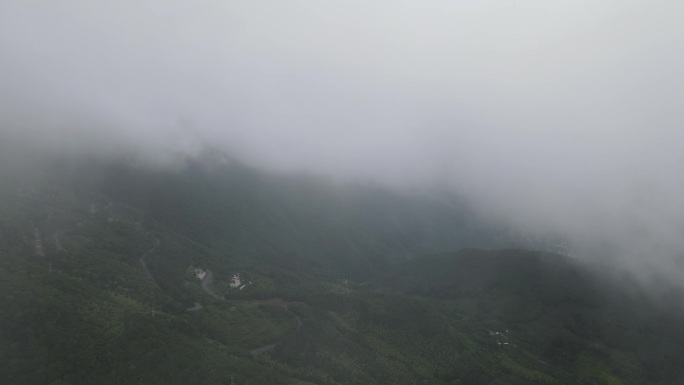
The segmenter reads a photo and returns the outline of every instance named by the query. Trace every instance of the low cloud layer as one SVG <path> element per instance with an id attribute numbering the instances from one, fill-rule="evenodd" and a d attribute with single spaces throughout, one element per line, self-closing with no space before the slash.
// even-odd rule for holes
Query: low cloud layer
<path id="1" fill-rule="evenodd" d="M 288 170 L 309 170 L 342 178 L 369 178 L 400 187 L 432 186 L 453 188 L 494 217 L 537 232 L 566 235 L 577 244 L 597 246 L 618 253 L 629 265 L 654 267 L 669 272 L 684 252 L 684 74 L 684 28 L 679 20 L 684 8 L 678 1 L 355 1 L 124 1 L 109 3 L 66 0 L 55 2 L 4 1 L 0 6 L 0 137 L 3 143 L 21 143 L 35 148 L 102 153 L 134 152 L 161 161 L 175 153 L 197 153 L 207 142 L 260 166 Z"/>

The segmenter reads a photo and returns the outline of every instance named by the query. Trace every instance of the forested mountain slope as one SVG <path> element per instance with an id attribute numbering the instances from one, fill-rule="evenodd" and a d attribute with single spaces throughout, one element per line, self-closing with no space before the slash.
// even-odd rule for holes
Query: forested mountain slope
<path id="1" fill-rule="evenodd" d="M 453 250 L 463 247 L 489 246 L 504 230 L 486 223 L 454 196 L 443 195 L 440 199 L 426 194 L 403 194 L 372 186 L 347 186 L 304 175 L 283 176 L 259 172 L 233 161 L 191 161 L 182 172 L 163 172 L 119 165 L 111 166 L 103 179 L 102 189 L 111 199 L 144 209 L 146 215 L 212 249 L 230 254 L 237 258 L 268 259 L 270 263 L 284 263 L 291 267 L 320 272 L 332 270 L 341 275 L 363 276 L 383 265 L 423 254 Z"/>
<path id="2" fill-rule="evenodd" d="M 55 159 L 18 173 L 4 173 L 0 195 L 0 382 L 15 384 L 471 384 L 678 384 L 682 374 L 684 334 L 682 314 L 674 305 L 683 297 L 674 286 L 659 303 L 633 283 L 557 254 L 520 250 L 487 251 L 471 247 L 496 247 L 502 230 L 486 224 L 453 197 L 401 194 L 365 186 L 342 186 L 311 177 L 266 174 L 230 161 L 193 161 L 180 170 L 142 168 L 125 163 Z"/>

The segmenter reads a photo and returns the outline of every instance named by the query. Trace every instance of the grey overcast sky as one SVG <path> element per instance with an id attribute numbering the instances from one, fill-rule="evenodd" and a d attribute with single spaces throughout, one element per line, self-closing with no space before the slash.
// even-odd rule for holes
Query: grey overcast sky
<path id="1" fill-rule="evenodd" d="M 0 4 L 0 140 L 40 148 L 110 154 L 125 150 L 161 161 L 173 153 L 194 153 L 208 142 L 256 165 L 286 170 L 307 170 L 347 178 L 369 178 L 398 186 L 435 185 L 452 187 L 492 215 L 535 230 L 566 233 L 577 241 L 605 244 L 620 250 L 631 263 L 656 265 L 665 271 L 684 249 L 684 166 L 684 5 L 681 1 L 613 0 L 460 0 L 381 1 L 227 0 L 166 1 L 4 0 Z"/>

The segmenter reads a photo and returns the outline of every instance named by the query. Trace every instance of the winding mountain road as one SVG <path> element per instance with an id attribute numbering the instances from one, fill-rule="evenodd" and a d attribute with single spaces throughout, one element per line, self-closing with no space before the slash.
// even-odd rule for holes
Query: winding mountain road
<path id="1" fill-rule="evenodd" d="M 252 356 L 256 358 L 259 355 L 266 352 L 271 350 L 281 343 L 279 339 L 270 343 L 256 348 L 249 351 Z M 292 315 L 296 323 L 295 333 L 298 333 L 303 325 L 303 321 L 297 314 L 293 312 L 288 308 L 287 304 L 280 303 L 280 300 L 276 300 L 276 305 L 284 307 L 289 314 Z"/>
<path id="2" fill-rule="evenodd" d="M 160 241 L 153 233 L 152 236 L 154 239 L 153 243 L 153 247 L 144 253 L 142 255 L 140 258 L 140 262 L 143 269 L 148 277 L 158 286 L 159 286 L 158 282 L 156 280 L 149 270 L 147 266 L 146 258 L 148 254 L 152 253 L 153 252 L 157 249 L 160 244 Z"/>
<path id="3" fill-rule="evenodd" d="M 273 349 L 277 346 L 278 343 L 273 343 L 271 344 L 265 345 L 258 348 L 254 349 L 249 352 L 253 357 L 256 357 L 261 354 L 267 351 L 269 351 Z"/>
<path id="4" fill-rule="evenodd" d="M 190 311 L 190 312 L 194 311 L 198 311 L 203 309 L 203 305 L 199 302 L 196 301 L 193 306 L 194 307 L 186 308 L 186 311 Z"/>
<path id="5" fill-rule="evenodd" d="M 61 242 L 61 240 L 64 236 L 64 231 L 60 231 L 56 233 L 55 232 L 54 239 L 56 248 L 58 252 L 61 252 L 66 251 L 66 250 Z"/>
<path id="6" fill-rule="evenodd" d="M 41 234 L 39 229 L 35 227 L 34 232 L 34 244 L 35 252 L 36 256 L 42 257 L 46 256 L 45 255 L 42 244 Z"/>

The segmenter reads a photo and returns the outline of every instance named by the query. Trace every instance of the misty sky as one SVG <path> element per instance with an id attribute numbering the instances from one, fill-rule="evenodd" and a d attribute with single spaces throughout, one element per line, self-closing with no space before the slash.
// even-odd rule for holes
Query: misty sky
<path id="1" fill-rule="evenodd" d="M 680 23 L 684 8 L 680 1 L 564 1 L 448 0 L 384 1 L 228 1 L 4 1 L 0 3 L 0 140 L 13 145 L 108 154 L 125 151 L 162 161 L 171 153 L 195 153 L 208 142 L 256 165 L 286 170 L 309 170 L 342 178 L 368 178 L 395 186 L 447 186 L 466 196 L 490 214 L 539 231 L 560 232 L 579 242 L 601 243 L 618 249 L 634 264 L 670 261 L 684 251 L 684 24 Z"/>

